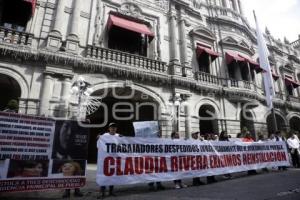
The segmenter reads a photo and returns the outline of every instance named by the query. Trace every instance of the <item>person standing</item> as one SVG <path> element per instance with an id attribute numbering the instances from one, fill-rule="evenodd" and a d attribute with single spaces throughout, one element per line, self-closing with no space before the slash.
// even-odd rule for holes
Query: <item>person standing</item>
<path id="1" fill-rule="evenodd" d="M 247 131 L 244 138 L 242 138 L 242 142 L 250 143 L 254 142 L 254 140 L 251 136 L 250 132 L 248 131 Z M 253 175 L 257 174 L 256 170 L 248 170 L 248 175 Z"/>
<path id="2" fill-rule="evenodd" d="M 219 136 L 219 141 L 222 141 L 229 142 L 229 138 L 227 132 L 226 131 L 222 131 Z M 224 174 L 224 176 L 223 177 L 227 179 L 228 179 L 232 178 L 231 174 Z"/>
<path id="3" fill-rule="evenodd" d="M 276 131 L 274 137 L 273 141 L 284 141 L 286 144 L 286 139 L 282 136 L 281 131 Z M 279 165 L 278 170 L 286 170 L 287 169 L 286 166 L 280 166 Z"/>
<path id="4" fill-rule="evenodd" d="M 207 176 L 206 180 L 207 179 L 206 183 L 207 181 L 207 184 L 209 184 L 217 182 L 217 179 L 216 181 L 215 176 Z M 214 134 L 207 134 L 206 137 L 207 137 L 206 140 L 209 141 L 215 141 L 216 138 Z"/>
<path id="5" fill-rule="evenodd" d="M 195 186 L 204 185 L 204 184 L 200 179 L 199 177 L 195 177 L 194 179 L 193 177 L 193 186 Z M 198 134 L 200 138 L 201 136 L 200 137 L 200 132 L 194 132 L 196 133 L 192 133 L 192 139 L 194 140 L 198 140 L 198 139 L 201 141 L 201 137 L 200 139 L 198 137 Z"/>
<path id="6" fill-rule="evenodd" d="M 181 179 L 176 179 L 178 180 L 174 180 L 175 188 L 176 189 L 178 189 L 183 188 L 188 186 L 184 184 L 183 184 Z M 180 138 L 180 136 L 178 132 L 172 132 L 171 137 L 171 139 L 175 140 L 179 140 Z"/>
<path id="7" fill-rule="evenodd" d="M 119 135 L 121 134 L 117 133 L 117 124 L 113 122 L 108 125 L 108 132 L 104 133 L 102 136 L 119 137 L 121 136 Z M 101 186 L 100 189 L 100 195 L 96 198 L 99 199 L 104 198 L 105 196 L 105 194 L 106 186 Z M 114 187 L 115 186 L 111 185 L 109 187 L 109 196 L 116 196 L 114 192 L 113 193 Z M 99 134 L 98 138 L 101 137 Z"/>
<path id="8" fill-rule="evenodd" d="M 293 166 L 297 168 L 300 168 L 299 153 L 299 148 L 300 146 L 298 136 L 297 138 L 294 132 L 291 132 L 290 136 L 287 141 L 287 142 L 290 152 L 292 159 Z"/>

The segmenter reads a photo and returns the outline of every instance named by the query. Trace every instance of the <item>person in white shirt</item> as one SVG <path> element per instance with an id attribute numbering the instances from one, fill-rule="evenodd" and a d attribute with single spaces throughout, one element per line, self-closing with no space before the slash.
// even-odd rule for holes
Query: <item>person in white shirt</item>
<path id="1" fill-rule="evenodd" d="M 122 136 L 118 133 L 117 132 L 117 124 L 112 122 L 108 126 L 108 132 L 104 133 L 102 136 L 107 136 L 118 137 Z M 100 196 L 97 197 L 97 199 L 100 199 L 105 197 L 105 192 L 106 188 L 105 186 L 101 186 L 100 189 Z M 109 187 L 109 196 L 116 196 L 113 191 L 114 187 L 115 186 L 111 185 Z M 101 136 L 97 136 L 100 137 L 101 137 Z"/>
<path id="2" fill-rule="evenodd" d="M 298 136 L 297 138 L 294 132 L 292 132 L 290 137 L 288 138 L 287 143 L 291 154 L 293 165 L 294 167 L 299 168 L 300 168 L 299 153 L 299 148 L 300 146 Z"/>

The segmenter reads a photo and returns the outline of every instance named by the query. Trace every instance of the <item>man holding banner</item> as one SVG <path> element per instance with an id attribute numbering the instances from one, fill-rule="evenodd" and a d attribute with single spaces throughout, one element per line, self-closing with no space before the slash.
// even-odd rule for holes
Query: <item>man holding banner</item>
<path id="1" fill-rule="evenodd" d="M 99 139 L 103 138 L 101 137 L 111 138 L 113 141 L 115 137 L 120 137 L 120 134 L 117 133 L 117 124 L 112 122 L 108 126 L 108 132 L 105 133 L 101 136 L 99 136 Z M 106 186 L 101 185 L 100 188 L 100 196 L 97 197 L 98 199 L 106 197 L 105 196 L 105 194 Z M 109 185 L 109 195 L 111 196 L 115 196 L 114 192 L 113 191 L 114 187 L 113 185 Z M 101 152 L 98 151 L 98 160 L 100 156 L 101 157 L 102 157 Z M 98 166 L 99 168 L 99 165 Z"/>

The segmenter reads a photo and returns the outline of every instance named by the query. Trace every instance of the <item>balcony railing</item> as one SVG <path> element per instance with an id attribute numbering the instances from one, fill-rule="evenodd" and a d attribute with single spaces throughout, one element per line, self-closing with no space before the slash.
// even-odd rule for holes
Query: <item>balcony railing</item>
<path id="1" fill-rule="evenodd" d="M 282 93 L 278 92 L 275 93 L 275 98 L 280 99 L 284 100 L 282 99 L 284 99 L 284 95 Z"/>
<path id="2" fill-rule="evenodd" d="M 17 44 L 29 46 L 31 46 L 33 37 L 33 34 L 31 34 L 15 30 L 3 27 L 0 27 L 0 43 L 4 43 Z"/>
<path id="3" fill-rule="evenodd" d="M 300 47 L 300 37 L 299 39 L 291 43 L 291 46 L 293 46 L 293 48 L 297 48 Z"/>
<path id="4" fill-rule="evenodd" d="M 255 91 L 259 90 L 258 89 L 256 85 L 255 84 L 248 81 L 240 80 L 228 79 L 229 85 L 228 83 L 229 87 L 244 89 Z"/>
<path id="5" fill-rule="evenodd" d="M 203 82 L 215 85 L 221 85 L 219 86 L 223 85 L 224 79 L 221 78 L 214 75 L 208 74 L 210 73 L 200 72 L 196 72 L 195 75 L 196 80 L 200 81 L 198 82 Z"/>
<path id="6" fill-rule="evenodd" d="M 289 95 L 288 97 L 287 95 L 287 100 L 292 102 L 299 103 L 300 103 L 300 97 L 296 97 Z"/>
<path id="7" fill-rule="evenodd" d="M 155 71 L 165 73 L 167 70 L 167 66 L 165 62 L 163 62 L 151 59 L 141 56 L 124 52 L 121 51 L 104 48 L 92 46 L 88 46 L 86 50 L 86 56 L 90 58 L 100 59 L 106 61 L 114 62 L 126 65 L 144 69 L 147 70 Z"/>

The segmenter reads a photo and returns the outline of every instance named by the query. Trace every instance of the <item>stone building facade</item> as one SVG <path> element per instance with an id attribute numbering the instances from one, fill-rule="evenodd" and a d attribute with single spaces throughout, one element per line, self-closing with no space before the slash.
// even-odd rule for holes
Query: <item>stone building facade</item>
<path id="1" fill-rule="evenodd" d="M 258 55 L 255 30 L 250 27 L 244 15 L 243 0 L 62 0 L 0 0 L 0 23 L 0 56 L 1 110 L 5 107 L 9 99 L 19 99 L 19 113 L 65 118 L 74 116 L 78 107 L 78 99 L 70 94 L 70 89 L 79 76 L 83 77 L 93 90 L 95 96 L 107 93 L 102 98 L 102 103 L 107 105 L 88 117 L 93 125 L 103 122 L 116 121 L 120 124 L 120 131 L 128 135 L 133 131 L 131 121 L 158 120 L 164 137 L 170 136 L 171 131 L 178 129 L 183 137 L 189 137 L 192 132 L 215 133 L 226 130 L 234 136 L 245 126 L 254 135 L 260 132 L 266 134 L 272 130 L 272 119 L 265 100 L 262 77 L 263 72 L 257 63 Z M 300 39 L 294 42 L 275 40 L 267 29 L 265 35 L 270 53 L 269 59 L 272 66 L 276 96 L 273 100 L 278 125 L 281 130 L 300 129 L 300 90 L 298 80 L 300 80 Z M 128 120 L 116 120 L 111 111 L 118 102 L 124 102 L 121 106 Z M 94 137 L 106 128 L 93 128 Z M 128 109 L 135 111 L 129 114 Z"/>

